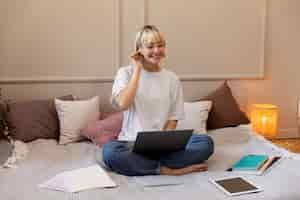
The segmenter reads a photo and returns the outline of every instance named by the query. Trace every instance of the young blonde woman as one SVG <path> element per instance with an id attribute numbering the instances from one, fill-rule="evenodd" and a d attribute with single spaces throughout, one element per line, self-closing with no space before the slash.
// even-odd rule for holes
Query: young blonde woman
<path id="1" fill-rule="evenodd" d="M 138 131 L 153 130 L 161 130 L 176 129 L 177 120 L 184 119 L 183 102 L 183 93 L 181 83 L 177 76 L 172 72 L 164 68 L 160 64 L 161 60 L 165 57 L 166 42 L 161 32 L 154 26 L 146 25 L 136 34 L 135 51 L 131 56 L 132 64 L 128 66 L 120 68 L 115 78 L 112 89 L 112 104 L 119 109 L 124 111 L 123 123 L 121 132 L 117 140 L 111 141 L 105 144 L 103 148 L 103 160 L 107 167 L 118 173 L 130 176 L 149 175 L 157 175 L 161 174 L 170 175 L 181 175 L 193 172 L 206 171 L 208 166 L 204 163 L 213 152 L 213 141 L 209 136 L 200 134 L 192 135 L 187 145 L 185 150 L 173 152 L 168 154 L 161 155 L 156 158 L 152 158 L 132 152 L 132 146 L 130 141 L 135 141 Z"/>

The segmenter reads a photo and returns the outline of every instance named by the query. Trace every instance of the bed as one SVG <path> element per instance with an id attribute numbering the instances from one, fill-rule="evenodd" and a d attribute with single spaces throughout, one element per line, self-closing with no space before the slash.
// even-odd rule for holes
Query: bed
<path id="1" fill-rule="evenodd" d="M 198 199 L 214 200 L 221 199 L 286 199 L 293 200 L 300 199 L 300 193 L 298 183 L 300 179 L 300 160 L 298 155 L 294 154 L 275 146 L 261 137 L 252 132 L 248 125 L 242 125 L 232 128 L 224 128 L 208 131 L 208 134 L 215 140 L 215 154 L 207 161 L 209 168 L 208 172 L 195 173 L 177 177 L 183 184 L 170 186 L 154 187 L 148 187 L 141 183 L 149 181 L 159 181 L 170 177 L 161 176 L 129 177 L 124 176 L 108 171 L 108 173 L 111 177 L 119 186 L 115 188 L 105 189 L 93 189 L 84 191 L 77 193 L 67 193 L 39 188 L 37 185 L 63 171 L 88 166 L 97 163 L 96 152 L 100 150 L 97 146 L 87 141 L 58 146 L 57 141 L 41 139 L 27 143 L 29 152 L 26 158 L 18 163 L 18 168 L 14 169 L 0 169 L 0 187 L 1 199 L 10 200 L 15 200 L 19 199 L 28 200 L 42 199 L 46 200 L 50 199 L 67 200 L 93 200 L 140 199 L 174 199 Z M 235 172 L 226 172 L 225 170 L 246 153 L 266 153 L 270 155 L 282 155 L 284 158 L 279 164 L 262 176 L 250 175 L 242 175 L 262 188 L 263 192 L 233 197 L 227 196 L 211 184 L 208 180 L 212 178 L 216 178 L 237 175 Z"/>

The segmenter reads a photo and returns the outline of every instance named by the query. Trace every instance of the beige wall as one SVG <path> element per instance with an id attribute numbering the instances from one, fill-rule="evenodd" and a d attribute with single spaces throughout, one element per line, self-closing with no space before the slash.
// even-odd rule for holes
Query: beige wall
<path id="1" fill-rule="evenodd" d="M 264 80 L 248 81 L 233 81 L 232 83 L 235 93 L 243 93 L 247 98 L 248 103 L 272 103 L 278 105 L 280 110 L 279 117 L 279 136 L 299 136 L 297 114 L 297 101 L 299 100 L 300 82 L 298 76 L 300 72 L 300 61 L 299 57 L 300 47 L 300 40 L 299 36 L 300 30 L 300 1 L 296 0 L 289 0 L 285 1 L 279 0 L 270 0 L 268 4 L 266 36 L 266 44 L 265 53 L 266 71 Z"/>
<path id="2" fill-rule="evenodd" d="M 0 82 L 5 97 L 20 100 L 58 96 L 70 93 L 80 97 L 100 95 L 102 100 L 106 105 L 111 86 L 111 79 L 120 64 L 127 63 L 127 56 L 132 49 L 134 33 L 146 20 L 151 22 L 151 18 L 155 13 L 155 9 L 149 13 L 150 1 L 132 0 L 115 1 L 109 0 L 104 1 L 88 0 L 83 3 L 79 0 L 70 1 L 66 0 L 62 1 L 54 0 L 41 3 L 37 0 L 26 0 L 21 3 L 14 0 L 7 0 L 0 3 Z M 265 65 L 265 76 L 263 80 L 231 79 L 229 83 L 242 108 L 247 111 L 252 103 L 273 103 L 279 106 L 280 110 L 279 121 L 279 137 L 293 137 L 298 136 L 297 118 L 297 102 L 300 83 L 297 78 L 298 66 L 300 62 L 296 57 L 300 47 L 300 39 L 297 37 L 300 31 L 300 2 L 296 0 L 269 0 L 267 6 L 265 49 L 259 55 L 264 55 Z M 215 88 L 220 84 L 222 80 L 203 80 L 193 81 L 183 80 L 186 99 L 190 100 L 199 98 Z M 245 0 L 227 0 L 223 6 L 232 6 Z M 182 14 L 189 14 L 189 10 L 184 10 Z M 238 12 L 241 19 L 246 16 Z M 190 62 L 197 63 L 196 58 Z M 176 53 L 180 53 L 180 48 Z"/>

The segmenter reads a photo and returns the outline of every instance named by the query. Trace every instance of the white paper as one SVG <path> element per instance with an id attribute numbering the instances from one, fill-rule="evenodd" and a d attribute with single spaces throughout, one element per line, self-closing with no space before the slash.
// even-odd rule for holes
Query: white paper
<path id="1" fill-rule="evenodd" d="M 68 192 L 76 192 L 88 189 L 97 188 L 99 188 L 116 187 L 117 185 L 99 165 L 94 165 L 87 167 L 69 171 L 66 171 L 58 174 L 52 178 L 45 182 L 39 185 L 39 187 L 44 188 Z"/>

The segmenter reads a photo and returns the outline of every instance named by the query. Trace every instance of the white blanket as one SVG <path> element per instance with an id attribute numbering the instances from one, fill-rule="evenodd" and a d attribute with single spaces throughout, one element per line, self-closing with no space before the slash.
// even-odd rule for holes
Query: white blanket
<path id="1" fill-rule="evenodd" d="M 28 144 L 29 152 L 26 159 L 19 163 L 18 169 L 0 169 L 0 189 L 1 199 L 10 200 L 54 200 L 68 200 L 72 199 L 93 200 L 114 200 L 118 199 L 127 200 L 154 200 L 165 199 L 180 200 L 187 199 L 192 200 L 244 199 L 254 199 L 261 200 L 268 199 L 277 200 L 281 199 L 296 200 L 300 199 L 299 181 L 300 179 L 300 160 L 298 155 L 277 147 L 260 137 L 255 136 L 250 130 L 248 126 L 242 126 L 234 128 L 228 128 L 220 129 L 208 132 L 213 138 L 215 142 L 215 153 L 208 161 L 209 171 L 205 172 L 189 174 L 178 178 L 178 184 L 168 185 L 164 185 L 160 187 L 145 187 L 145 183 L 150 180 L 150 182 L 166 182 L 169 177 L 164 180 L 163 176 L 134 177 L 128 177 L 109 172 L 109 174 L 120 187 L 108 189 L 95 189 L 72 194 L 38 188 L 38 184 L 65 170 L 75 169 L 92 165 L 96 163 L 95 154 L 97 147 L 90 143 L 86 142 L 77 143 L 66 145 L 59 145 L 53 140 L 38 140 Z M 263 192 L 239 196 L 233 198 L 227 196 L 208 181 L 209 179 L 237 175 L 232 172 L 224 171 L 242 156 L 248 153 L 264 153 L 272 155 L 283 155 L 285 158 L 282 162 L 267 173 L 261 176 L 251 175 L 241 175 L 261 187 L 264 191 Z"/>

